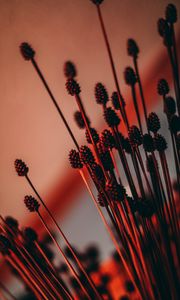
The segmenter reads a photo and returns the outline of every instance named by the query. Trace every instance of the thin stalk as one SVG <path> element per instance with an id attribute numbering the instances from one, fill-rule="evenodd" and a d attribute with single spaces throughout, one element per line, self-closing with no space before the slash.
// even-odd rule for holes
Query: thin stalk
<path id="1" fill-rule="evenodd" d="M 121 115 L 123 119 L 126 126 L 127 130 L 129 129 L 129 124 L 126 112 L 124 106 L 124 101 L 122 95 L 120 91 L 120 88 L 117 76 L 117 72 L 116 71 L 114 62 L 110 45 L 107 35 L 103 19 L 100 6 L 98 4 L 97 7 L 97 11 L 100 24 L 103 36 L 107 50 L 110 62 L 111 67 L 114 80 L 116 88 L 118 95 L 119 104 L 120 108 Z"/>
<path id="2" fill-rule="evenodd" d="M 118 244 L 115 237 L 104 216 L 100 208 L 97 203 L 93 193 L 92 192 L 90 187 L 82 171 L 81 170 L 79 171 L 82 178 L 95 205 L 102 220 L 105 226 L 107 231 L 109 234 L 116 249 L 120 257 L 127 272 L 127 273 L 134 284 L 136 286 L 138 294 L 139 294 L 140 298 L 141 299 L 142 299 L 141 292 L 140 292 L 138 287 L 132 275 L 128 265 L 121 252 Z"/>
<path id="3" fill-rule="evenodd" d="M 66 263 L 73 275 L 76 279 L 82 290 L 89 300 L 91 300 L 91 298 L 86 290 L 82 284 L 80 280 L 78 275 L 73 267 L 66 257 L 66 256 L 61 248 L 58 243 L 56 239 L 51 232 L 51 231 L 41 215 L 39 211 L 37 211 L 37 213 L 43 225 L 50 236 L 52 240 L 56 246 L 63 257 Z"/>
<path id="4" fill-rule="evenodd" d="M 138 84 L 141 98 L 143 108 L 145 120 L 147 129 L 149 132 L 147 124 L 148 117 L 147 110 L 146 106 L 145 99 L 142 86 L 141 79 L 140 77 L 138 65 L 137 58 L 134 58 L 133 61 L 136 74 Z"/>
<path id="5" fill-rule="evenodd" d="M 139 128 L 141 132 L 141 134 L 143 134 L 143 130 L 141 121 L 139 109 L 137 99 L 135 87 L 135 85 L 132 85 L 131 87 L 133 102 L 136 114 L 136 115 L 138 122 Z"/>
<path id="6" fill-rule="evenodd" d="M 58 277 L 57 274 L 57 273 L 54 267 L 46 255 L 41 247 L 37 241 L 34 242 L 38 250 L 41 255 L 42 255 L 46 262 L 50 270 L 50 272 L 53 277 L 53 278 L 57 284 L 58 284 L 65 294 L 69 299 L 73 300 L 73 298 L 71 294 L 70 293 L 61 282 Z"/>
<path id="7" fill-rule="evenodd" d="M 25 282 L 30 288 L 34 293 L 36 295 L 37 299 L 42 300 L 40 299 L 50 300 L 43 291 L 37 283 L 32 277 L 33 276 L 29 276 L 29 271 L 28 271 L 23 268 L 22 270 L 21 264 L 19 265 L 20 264 L 11 257 L 9 256 L 6 257 L 7 260 L 17 272 L 18 272 Z"/>
<path id="8" fill-rule="evenodd" d="M 95 286 L 93 282 L 86 272 L 84 268 L 74 251 L 66 237 L 60 227 L 49 209 L 46 205 L 42 198 L 40 196 L 33 184 L 29 177 L 26 174 L 26 178 L 28 182 L 37 196 L 47 212 L 53 222 L 56 226 L 58 230 L 58 231 L 64 240 L 68 248 L 71 252 L 78 266 L 88 281 L 92 289 L 96 295 L 97 299 L 102 299 L 97 291 Z"/>
<path id="9" fill-rule="evenodd" d="M 78 150 L 79 150 L 79 146 L 75 137 L 73 133 L 64 116 L 53 94 L 47 82 L 38 65 L 34 58 L 31 59 L 32 64 L 34 67 L 45 88 L 49 95 L 53 103 L 65 126 L 75 145 Z"/>

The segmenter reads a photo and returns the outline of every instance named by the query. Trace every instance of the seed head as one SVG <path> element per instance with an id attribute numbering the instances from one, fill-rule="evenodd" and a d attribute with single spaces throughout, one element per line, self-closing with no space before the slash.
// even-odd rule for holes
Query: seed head
<path id="1" fill-rule="evenodd" d="M 171 24 L 176 23 L 177 21 L 177 10 L 175 5 L 173 4 L 168 4 L 165 11 L 166 20 Z"/>
<path id="2" fill-rule="evenodd" d="M 137 81 L 137 79 L 134 71 L 132 67 L 126 67 L 124 72 L 124 76 L 125 82 L 127 85 L 134 86 Z"/>
<path id="3" fill-rule="evenodd" d="M 76 111 L 74 114 L 74 118 L 77 125 L 80 129 L 84 129 L 86 127 L 85 124 L 84 120 L 80 111 Z M 88 118 L 86 116 L 89 126 L 90 124 L 90 122 Z"/>
<path id="4" fill-rule="evenodd" d="M 125 287 L 126 291 L 130 293 L 134 293 L 135 289 L 133 282 L 129 280 L 128 279 L 125 283 Z"/>
<path id="5" fill-rule="evenodd" d="M 92 164 L 91 165 L 91 175 L 93 180 L 97 183 L 99 183 L 99 184 L 104 186 L 105 184 L 105 177 L 102 169 L 100 165 L 96 163 Z"/>
<path id="6" fill-rule="evenodd" d="M 163 39 L 164 45 L 168 47 L 171 46 L 172 46 L 172 33 L 168 23 L 167 20 L 166 20 L 162 18 L 161 17 L 158 21 L 157 25 L 159 34 Z"/>
<path id="7" fill-rule="evenodd" d="M 75 65 L 70 61 L 66 61 L 64 65 L 64 74 L 66 78 L 73 78 L 77 76 L 77 73 Z"/>
<path id="8" fill-rule="evenodd" d="M 105 207 L 107 205 L 107 201 L 105 195 L 101 192 L 99 192 L 98 195 L 97 200 L 99 204 L 101 207 Z"/>
<path id="9" fill-rule="evenodd" d="M 129 130 L 128 136 L 129 135 L 130 144 L 133 146 L 140 146 L 142 143 L 142 135 L 138 127 L 136 126 L 131 126 Z"/>
<path id="10" fill-rule="evenodd" d="M 115 127 L 119 125 L 120 124 L 120 120 L 118 116 L 114 110 L 110 107 L 109 107 L 105 109 L 104 112 L 104 118 L 109 127 Z"/>
<path id="11" fill-rule="evenodd" d="M 80 158 L 79 152 L 73 149 L 69 152 L 69 160 L 72 168 L 79 169 L 80 169 L 84 166 L 83 165 Z"/>
<path id="12" fill-rule="evenodd" d="M 20 45 L 20 51 L 22 55 L 25 60 L 29 60 L 33 59 L 35 55 L 35 51 L 34 50 L 28 43 L 24 42 Z"/>
<path id="13" fill-rule="evenodd" d="M 164 100 L 164 111 L 168 116 L 172 115 L 176 113 L 176 103 L 174 99 L 174 97 L 173 99 L 170 95 L 168 98 L 167 96 Z"/>
<path id="14" fill-rule="evenodd" d="M 5 218 L 5 222 L 10 228 L 13 232 L 17 232 L 18 230 L 19 223 L 18 222 L 16 219 L 10 216 L 8 216 Z"/>
<path id="15" fill-rule="evenodd" d="M 143 137 L 143 147 L 146 152 L 153 152 L 155 149 L 154 145 L 154 141 L 151 135 L 149 134 L 144 134 Z"/>
<path id="16" fill-rule="evenodd" d="M 80 149 L 80 157 L 82 161 L 84 164 L 88 164 L 90 165 L 94 163 L 95 163 L 95 159 L 93 154 L 89 147 L 85 146 L 81 146 Z"/>
<path id="17" fill-rule="evenodd" d="M 15 167 L 15 169 L 18 175 L 21 176 L 26 176 L 29 170 L 25 163 L 20 159 L 16 159 L 14 163 Z"/>
<path id="18" fill-rule="evenodd" d="M 164 152 L 167 148 L 167 143 L 165 139 L 162 135 L 158 134 L 157 134 L 154 139 L 154 141 L 155 149 L 159 152 Z"/>
<path id="19" fill-rule="evenodd" d="M 106 129 L 101 133 L 100 139 L 102 144 L 105 150 L 106 149 L 111 149 L 115 148 L 116 142 L 115 144 L 115 140 L 110 130 Z"/>
<path id="20" fill-rule="evenodd" d="M 24 198 L 24 202 L 27 208 L 30 212 L 35 212 L 36 210 L 36 213 L 39 209 L 40 205 L 37 200 L 33 197 L 31 196 L 27 196 L 27 194 Z"/>
<path id="21" fill-rule="evenodd" d="M 100 5 L 104 0 L 89 0 L 92 2 L 96 5 Z"/>
<path id="22" fill-rule="evenodd" d="M 150 131 L 154 133 L 157 133 L 158 131 L 161 127 L 159 118 L 156 113 L 152 112 L 151 112 L 148 117 L 147 124 L 149 132 Z"/>
<path id="23" fill-rule="evenodd" d="M 35 230 L 30 227 L 26 227 L 23 231 L 23 235 L 25 242 L 30 243 L 32 243 L 38 240 L 38 236 Z"/>
<path id="24" fill-rule="evenodd" d="M 142 200 L 142 199 L 139 201 L 137 201 L 137 210 L 140 215 L 144 218 L 151 218 L 154 213 L 154 210 L 152 202 L 149 200 Z"/>
<path id="25" fill-rule="evenodd" d="M 75 95 L 79 95 L 81 91 L 79 84 L 72 78 L 68 78 L 66 82 L 66 88 L 69 94 L 73 96 Z"/>
<path id="26" fill-rule="evenodd" d="M 90 128 L 91 135 L 94 142 L 96 145 L 99 141 L 99 136 L 95 128 Z M 90 144 L 92 144 L 92 143 L 91 139 L 87 130 L 86 129 L 86 134 L 85 132 L 87 142 Z"/>
<path id="27" fill-rule="evenodd" d="M 169 28 L 167 21 L 165 19 L 161 18 L 160 18 L 157 23 L 157 25 L 158 31 L 160 36 L 163 37 L 167 34 L 168 30 L 168 26 Z"/>
<path id="28" fill-rule="evenodd" d="M 108 194 L 111 199 L 111 200 L 116 201 L 123 201 L 124 199 L 124 197 L 126 193 L 125 188 L 119 184 L 117 184 L 117 183 L 113 181 L 108 181 L 110 182 L 107 182 L 106 186 L 106 190 Z"/>
<path id="29" fill-rule="evenodd" d="M 95 87 L 95 98 L 97 103 L 99 104 L 106 105 L 107 101 L 108 103 L 109 97 L 106 89 L 102 83 L 97 83 Z"/>
<path id="30" fill-rule="evenodd" d="M 112 171 L 114 169 L 114 165 L 110 154 L 108 150 L 103 149 L 101 145 L 99 145 L 98 152 L 99 150 L 99 155 L 101 162 L 103 166 L 106 171 Z"/>
<path id="31" fill-rule="evenodd" d="M 160 79 L 158 82 L 157 88 L 158 92 L 159 95 L 164 96 L 168 94 L 169 92 L 169 86 L 166 80 L 164 79 Z"/>
<path id="32" fill-rule="evenodd" d="M 172 132 L 176 134 L 177 133 L 180 131 L 180 117 L 176 115 L 173 115 L 170 120 L 170 128 Z"/>
<path id="33" fill-rule="evenodd" d="M 139 53 L 139 49 L 137 44 L 135 40 L 130 38 L 130 39 L 127 40 L 127 49 L 128 55 L 134 57 L 132 58 L 137 58 Z"/>
<path id="34" fill-rule="evenodd" d="M 118 97 L 118 93 L 117 92 L 113 92 L 111 98 L 113 107 L 115 108 L 113 109 L 119 110 L 120 108 L 119 100 Z"/>

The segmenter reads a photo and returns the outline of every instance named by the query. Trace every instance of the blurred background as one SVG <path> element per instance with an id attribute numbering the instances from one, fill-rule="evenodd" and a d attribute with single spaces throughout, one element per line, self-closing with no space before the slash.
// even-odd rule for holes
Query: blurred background
<path id="1" fill-rule="evenodd" d="M 89 0 L 0 0 L 0 105 L 0 138 L 1 142 L 0 169 L 0 213 L 4 216 L 11 215 L 19 220 L 22 226 L 26 225 L 39 226 L 36 216 L 29 214 L 23 204 L 24 195 L 33 193 L 24 179 L 17 176 L 14 169 L 14 160 L 19 157 L 30 167 L 29 175 L 37 188 L 40 194 L 51 209 L 69 240 L 80 249 L 84 249 L 88 243 L 97 243 L 101 248 L 103 260 L 108 258 L 113 249 L 95 208 L 78 174 L 69 166 L 68 153 L 74 146 L 65 128 L 41 83 L 30 62 L 24 61 L 19 52 L 19 45 L 24 41 L 30 43 L 36 52 L 36 59 L 48 82 L 79 143 L 85 144 L 84 132 L 78 129 L 73 118 L 73 114 L 77 109 L 74 99 L 66 93 L 63 71 L 64 62 L 69 59 L 76 64 L 78 72 L 78 78 L 82 91 L 82 99 L 93 126 L 99 130 L 105 127 L 102 115 L 102 109 L 94 103 L 94 85 L 100 81 L 105 85 L 110 95 L 115 89 L 108 58 L 98 21 L 96 9 Z M 139 63 L 148 109 L 162 112 L 162 104 L 159 100 L 156 91 L 157 80 L 163 77 L 170 81 L 171 77 L 170 67 L 166 55 L 166 51 L 157 32 L 157 21 L 159 17 L 164 17 L 164 10 L 169 1 L 161 0 L 148 1 L 144 0 L 105 0 L 101 7 L 113 53 L 119 78 L 120 86 L 127 103 L 127 109 L 133 125 L 134 115 L 129 92 L 124 83 L 123 74 L 124 68 L 131 64 L 131 59 L 127 56 L 126 45 L 127 38 L 133 37 L 137 42 L 140 49 L 140 58 Z M 180 34 L 180 24 L 176 24 L 176 32 L 179 48 Z M 174 0 L 177 10 L 180 11 L 180 4 L 179 0 Z M 162 117 L 162 124 L 166 121 Z"/>

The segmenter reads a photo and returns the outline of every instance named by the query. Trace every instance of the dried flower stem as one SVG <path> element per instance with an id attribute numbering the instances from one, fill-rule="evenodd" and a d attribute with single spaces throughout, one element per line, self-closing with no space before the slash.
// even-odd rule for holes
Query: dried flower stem
<path id="1" fill-rule="evenodd" d="M 101 28 L 106 46 L 109 58 L 112 71 L 114 80 L 118 95 L 119 102 L 121 115 L 128 130 L 129 128 L 129 124 L 128 120 L 124 106 L 124 103 L 123 98 L 121 94 L 118 80 L 114 62 L 110 45 L 107 35 L 104 23 L 101 12 L 101 9 L 99 5 L 97 5 L 97 11 L 101 27 Z"/>
<path id="2" fill-rule="evenodd" d="M 43 225 L 50 236 L 52 240 L 56 246 L 63 257 L 65 261 L 71 272 L 76 279 L 82 290 L 89 300 L 91 300 L 91 298 L 89 294 L 85 288 L 84 287 L 80 280 L 78 275 L 75 270 L 71 264 L 68 260 L 66 256 L 61 248 L 58 243 L 56 239 L 51 232 L 51 231 L 46 223 L 43 218 L 39 211 L 37 213 Z"/>
<path id="3" fill-rule="evenodd" d="M 43 84 L 49 95 L 52 101 L 60 116 L 66 128 L 74 143 L 77 149 L 79 150 L 79 146 L 75 137 L 62 112 L 51 90 L 47 82 L 38 65 L 34 58 L 31 59 L 32 64 L 34 67 Z"/>

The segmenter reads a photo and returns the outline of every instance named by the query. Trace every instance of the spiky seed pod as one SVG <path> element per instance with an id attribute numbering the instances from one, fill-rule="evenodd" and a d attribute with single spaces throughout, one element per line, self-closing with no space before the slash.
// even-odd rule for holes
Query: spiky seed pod
<path id="1" fill-rule="evenodd" d="M 17 232 L 18 230 L 19 223 L 18 222 L 16 219 L 10 216 L 8 216 L 5 218 L 5 222 L 10 228 L 13 232 Z"/>
<path id="2" fill-rule="evenodd" d="M 129 280 L 128 279 L 125 283 L 125 288 L 128 293 L 134 293 L 135 289 L 133 282 Z"/>
<path id="3" fill-rule="evenodd" d="M 169 92 L 169 87 L 168 82 L 164 79 L 160 79 L 158 82 L 157 86 L 157 90 L 159 95 L 164 96 L 168 94 Z"/>
<path id="4" fill-rule="evenodd" d="M 134 147 L 135 146 L 140 146 L 142 143 L 142 135 L 138 127 L 136 126 L 131 126 L 128 133 L 129 137 L 130 144 Z"/>
<path id="5" fill-rule="evenodd" d="M 102 169 L 100 165 L 96 163 L 92 163 L 94 164 L 91 164 L 91 175 L 93 180 L 97 183 L 104 186 L 105 184 L 105 177 Z"/>
<path id="6" fill-rule="evenodd" d="M 105 87 L 102 83 L 97 83 L 95 86 L 95 98 L 97 103 L 102 105 L 106 105 L 107 101 L 108 103 L 109 97 L 107 91 Z"/>
<path id="7" fill-rule="evenodd" d="M 16 159 L 14 163 L 15 167 L 15 169 L 18 175 L 21 176 L 26 176 L 29 170 L 25 163 L 20 159 Z"/>
<path id="8" fill-rule="evenodd" d="M 137 81 L 136 75 L 132 67 L 126 67 L 124 73 L 124 79 L 126 84 L 132 86 L 134 86 Z"/>
<path id="9" fill-rule="evenodd" d="M 89 245 L 86 249 L 86 254 L 88 259 L 92 262 L 98 262 L 100 257 L 100 252 L 98 246 L 94 245 L 96 244 L 93 244 Z"/>
<path id="10" fill-rule="evenodd" d="M 132 58 L 137 58 L 139 53 L 139 49 L 137 44 L 135 40 L 131 38 L 127 40 L 127 51 L 128 55 L 134 57 Z"/>
<path id="11" fill-rule="evenodd" d="M 29 60 L 33 59 L 35 55 L 35 51 L 34 50 L 28 43 L 24 42 L 20 45 L 20 51 L 22 55 L 25 60 Z"/>
<path id="12" fill-rule="evenodd" d="M 180 117 L 176 115 L 173 115 L 170 120 L 170 123 L 169 123 L 171 131 L 176 134 L 177 133 L 180 131 Z"/>
<path id="13" fill-rule="evenodd" d="M 36 210 L 36 213 L 39 209 L 40 205 L 37 200 L 33 197 L 31 196 L 27 196 L 27 194 L 24 198 L 24 202 L 27 208 L 30 212 L 35 212 Z"/>
<path id="14" fill-rule="evenodd" d="M 169 28 L 168 24 L 166 20 L 162 18 L 160 18 L 157 23 L 157 28 L 160 36 L 163 37 L 167 34 Z"/>
<path id="15" fill-rule="evenodd" d="M 120 104 L 118 94 L 116 91 L 112 93 L 111 97 L 113 108 L 116 110 L 120 110 Z M 124 108 L 126 104 L 124 99 L 123 98 L 121 94 L 121 104 Z"/>
<path id="16" fill-rule="evenodd" d="M 0 252 L 4 255 L 8 255 L 9 253 L 10 248 L 11 250 L 11 244 L 8 238 L 2 234 L 0 234 Z"/>
<path id="17" fill-rule="evenodd" d="M 58 272 L 61 274 L 65 273 L 63 274 L 65 274 L 69 272 L 68 266 L 64 263 L 62 263 L 58 266 L 60 267 L 57 267 Z"/>
<path id="18" fill-rule="evenodd" d="M 165 11 L 165 16 L 167 21 L 171 24 L 176 23 L 177 21 L 177 10 L 175 5 L 173 4 L 168 4 Z"/>
<path id="19" fill-rule="evenodd" d="M 26 227 L 23 231 L 23 236 L 26 243 L 32 243 L 38 240 L 38 236 L 35 230 L 30 227 Z"/>
<path id="20" fill-rule="evenodd" d="M 73 96 L 75 95 L 79 95 L 81 91 L 79 84 L 72 78 L 68 78 L 66 82 L 66 88 L 68 93 Z"/>
<path id="21" fill-rule="evenodd" d="M 168 115 L 172 115 L 176 113 L 176 103 L 173 97 L 169 96 L 170 97 L 166 97 L 164 100 L 164 112 Z"/>
<path id="22" fill-rule="evenodd" d="M 156 113 L 152 112 L 151 112 L 148 117 L 147 124 L 149 132 L 150 131 L 154 133 L 157 133 L 158 131 L 161 127 L 159 118 Z"/>
<path id="23" fill-rule="evenodd" d="M 80 152 L 80 157 L 83 163 L 86 164 L 92 165 L 91 164 L 95 163 L 95 159 L 93 154 L 89 147 L 85 146 L 81 146 L 80 149 L 79 154 Z"/>
<path id="24" fill-rule="evenodd" d="M 104 112 L 104 118 L 109 127 L 115 127 L 119 125 L 120 123 L 120 119 L 114 110 L 110 107 L 109 107 L 105 109 Z"/>
<path id="25" fill-rule="evenodd" d="M 103 145 L 105 149 L 111 149 L 115 148 L 116 145 L 115 140 L 110 130 L 106 129 L 101 133 L 101 134 L 100 138 L 101 142 Z"/>
<path id="26" fill-rule="evenodd" d="M 113 109 L 120 110 L 120 106 L 119 101 L 118 94 L 115 90 L 115 92 L 113 92 L 111 98 L 113 107 L 115 108 Z"/>
<path id="27" fill-rule="evenodd" d="M 95 128 L 90 128 L 91 135 L 94 142 L 96 145 L 99 141 L 99 136 Z M 86 129 L 86 134 L 85 132 L 87 142 L 90 144 L 92 144 L 92 143 L 91 139 L 87 130 Z"/>
<path id="28" fill-rule="evenodd" d="M 80 129 L 84 129 L 86 127 L 85 124 L 84 120 L 80 111 L 76 111 L 74 114 L 74 119 L 77 125 Z M 86 116 L 88 124 L 90 125 L 90 122 L 87 116 Z"/>
<path id="29" fill-rule="evenodd" d="M 69 160 L 72 168 L 79 169 L 80 169 L 84 166 L 83 165 L 80 158 L 79 152 L 73 149 L 69 152 Z"/>
<path id="30" fill-rule="evenodd" d="M 98 204 L 102 207 L 105 207 L 107 205 L 107 201 L 105 195 L 101 192 L 99 192 L 98 195 L 97 200 Z"/>
<path id="31" fill-rule="evenodd" d="M 141 201 L 137 201 L 137 210 L 141 217 L 146 218 L 151 218 L 154 213 L 155 212 L 152 204 L 151 201 L 147 200 L 139 200 Z"/>
<path id="32" fill-rule="evenodd" d="M 155 150 L 153 137 L 149 134 L 144 134 L 143 137 L 143 147 L 146 152 L 153 152 Z"/>
<path id="33" fill-rule="evenodd" d="M 89 0 L 92 2 L 96 5 L 100 5 L 104 0 Z"/>
<path id="34" fill-rule="evenodd" d="M 168 47 L 172 46 L 172 32 L 170 27 L 167 21 L 168 20 L 166 20 L 162 18 L 161 17 L 158 21 L 157 25 L 158 29 L 158 31 L 160 35 L 163 39 L 163 42 L 166 47 Z"/>
<path id="35" fill-rule="evenodd" d="M 105 286 L 111 281 L 111 277 L 110 274 L 102 274 L 101 276 L 101 280 L 102 282 Z"/>
<path id="36" fill-rule="evenodd" d="M 117 183 L 113 181 L 108 181 L 110 182 L 107 182 L 106 186 L 106 190 L 108 194 L 111 199 L 111 200 L 116 201 L 123 201 L 124 199 L 124 195 L 125 197 L 126 192 L 125 188 L 119 184 L 117 184 Z"/>
<path id="37" fill-rule="evenodd" d="M 158 134 L 157 134 L 154 139 L 154 141 L 155 149 L 159 152 L 164 152 L 167 148 L 167 143 L 165 139 L 162 135 Z"/>
<path id="38" fill-rule="evenodd" d="M 101 162 L 103 166 L 106 171 L 112 171 L 114 169 L 114 165 L 110 154 L 109 151 L 101 148 L 97 149 L 99 150 L 99 155 Z"/>
<path id="39" fill-rule="evenodd" d="M 75 65 L 70 61 L 66 61 L 64 65 L 64 74 L 66 78 L 73 78 L 77 76 L 77 73 Z"/>

